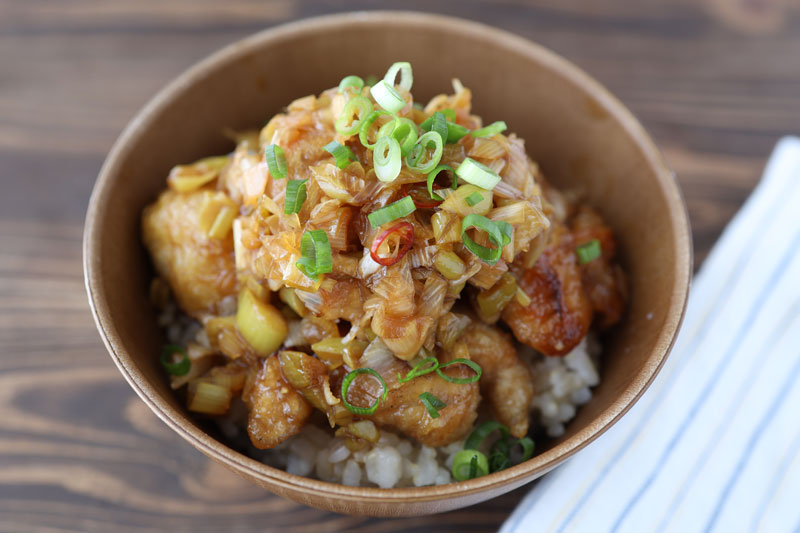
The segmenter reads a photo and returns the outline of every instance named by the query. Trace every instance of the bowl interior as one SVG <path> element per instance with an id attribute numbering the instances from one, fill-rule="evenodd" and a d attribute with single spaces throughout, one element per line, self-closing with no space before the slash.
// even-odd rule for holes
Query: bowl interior
<path id="1" fill-rule="evenodd" d="M 419 514 L 470 504 L 508 490 L 542 474 L 595 437 L 631 405 L 653 377 L 668 352 L 683 311 L 690 272 L 690 248 L 686 216 L 677 186 L 643 130 L 615 99 L 578 70 L 539 47 L 511 35 L 457 19 L 401 13 L 362 13 L 321 18 L 274 29 L 233 45 L 190 70 L 162 92 L 133 121 L 110 154 L 97 183 L 87 220 L 85 254 L 88 288 L 98 324 L 114 359 L 136 390 L 161 417 L 204 452 L 272 489 L 311 504 L 343 511 L 376 514 Z M 401 490 L 348 489 L 284 474 L 243 457 L 204 434 L 171 391 L 157 360 L 162 338 L 146 294 L 152 269 L 140 241 L 140 213 L 165 186 L 165 178 L 171 166 L 232 149 L 222 130 L 256 128 L 293 99 L 334 86 L 345 74 L 381 75 L 392 62 L 406 59 L 414 65 L 414 93 L 419 102 L 451 89 L 451 78 L 458 77 L 473 93 L 473 110 L 487 122 L 505 119 L 511 131 L 525 139 L 529 155 L 539 163 L 545 175 L 559 187 L 580 187 L 614 228 L 629 282 L 630 304 L 623 323 L 605 339 L 601 384 L 595 389 L 593 401 L 581 408 L 562 438 L 546 444 L 545 452 L 532 461 L 488 478 L 445 487 Z M 338 491 L 338 502 L 330 502 L 329 495 Z M 392 504 L 406 501 L 403 510 Z"/>

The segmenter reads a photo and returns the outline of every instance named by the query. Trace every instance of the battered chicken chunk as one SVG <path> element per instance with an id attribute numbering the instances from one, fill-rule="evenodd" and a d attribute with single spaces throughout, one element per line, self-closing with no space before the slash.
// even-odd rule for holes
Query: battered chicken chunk
<path id="1" fill-rule="evenodd" d="M 232 238 L 218 239 L 208 237 L 199 224 L 199 215 L 203 202 L 204 190 L 183 193 L 167 190 L 161 194 L 156 202 L 145 209 L 143 215 L 143 240 L 149 251 L 158 274 L 168 282 L 179 306 L 188 314 L 196 318 L 218 314 L 221 300 L 236 293 L 236 278 Z"/>
<path id="2" fill-rule="evenodd" d="M 249 410 L 247 430 L 253 445 L 260 449 L 271 448 L 290 437 L 299 433 L 312 413 L 312 408 L 308 403 L 282 376 L 280 363 L 277 356 L 273 355 L 265 359 L 258 359 L 249 372 L 242 397 Z"/>
<path id="3" fill-rule="evenodd" d="M 528 433 L 530 404 L 534 394 L 533 381 L 528 367 L 518 358 L 517 351 L 509 335 L 496 328 L 475 320 L 462 337 L 469 351 L 470 358 L 480 365 L 483 371 L 480 383 L 483 394 L 488 398 L 496 418 L 510 429 L 511 434 L 518 438 L 522 438 Z"/>

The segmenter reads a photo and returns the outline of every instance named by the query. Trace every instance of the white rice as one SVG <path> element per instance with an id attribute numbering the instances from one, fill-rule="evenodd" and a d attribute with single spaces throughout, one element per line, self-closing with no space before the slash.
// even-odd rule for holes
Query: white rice
<path id="1" fill-rule="evenodd" d="M 381 429 L 379 442 L 370 449 L 351 452 L 340 438 L 334 437 L 332 431 L 308 424 L 300 434 L 288 439 L 271 450 L 260 451 L 251 446 L 244 430 L 247 412 L 242 402 L 233 403 L 229 416 L 217 419 L 220 430 L 226 437 L 248 449 L 248 453 L 266 463 L 296 475 L 314 477 L 322 480 L 346 485 L 384 488 L 440 485 L 452 482 L 450 471 L 455 454 L 463 449 L 463 440 L 435 449 Z M 600 382 L 597 363 L 601 349 L 595 337 L 590 333 L 577 347 L 564 357 L 547 357 L 525 348 L 519 355 L 528 364 L 534 379 L 535 394 L 531 402 L 533 434 L 542 429 L 547 436 L 555 438 L 565 434 L 565 425 L 575 416 L 577 407 L 588 402 L 592 396 L 591 388 Z M 173 303 L 159 314 L 158 323 L 165 329 L 168 342 L 184 345 L 191 340 L 208 346 L 208 340 L 200 324 L 178 311 Z"/>

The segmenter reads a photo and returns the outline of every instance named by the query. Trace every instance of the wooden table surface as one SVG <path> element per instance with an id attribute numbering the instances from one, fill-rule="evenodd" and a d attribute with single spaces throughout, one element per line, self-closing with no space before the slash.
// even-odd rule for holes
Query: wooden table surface
<path id="1" fill-rule="evenodd" d="M 676 171 L 685 194 L 693 224 L 697 265 L 756 183 L 770 149 L 781 135 L 800 132 L 800 7 L 795 0 L 587 0 L 537 1 L 439 0 L 395 2 L 312 0 L 202 2 L 186 0 L 138 0 L 134 2 L 87 0 L 0 0 L 0 373 L 0 531 L 247 531 L 252 530 L 495 531 L 526 491 L 522 489 L 472 508 L 432 517 L 386 520 L 341 516 L 308 508 L 269 494 L 213 464 L 161 423 L 132 392 L 108 357 L 92 322 L 84 292 L 81 262 L 81 231 L 90 189 L 107 150 L 130 117 L 161 86 L 191 64 L 225 44 L 285 20 L 341 10 L 381 7 L 414 8 L 459 15 L 502 27 L 542 43 L 577 63 L 616 93 L 643 121 Z"/>

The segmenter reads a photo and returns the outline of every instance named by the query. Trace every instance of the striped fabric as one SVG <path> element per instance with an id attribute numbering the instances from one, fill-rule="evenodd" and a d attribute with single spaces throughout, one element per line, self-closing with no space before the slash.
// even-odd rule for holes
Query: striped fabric
<path id="1" fill-rule="evenodd" d="M 694 281 L 683 328 L 673 351 L 655 382 L 629 413 L 597 441 L 538 483 L 504 524 L 502 533 L 547 531 L 626 532 L 762 531 L 767 532 L 800 532 L 800 138 L 785 138 L 780 142 L 769 161 L 761 183 L 725 231 Z"/>

